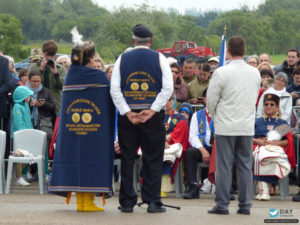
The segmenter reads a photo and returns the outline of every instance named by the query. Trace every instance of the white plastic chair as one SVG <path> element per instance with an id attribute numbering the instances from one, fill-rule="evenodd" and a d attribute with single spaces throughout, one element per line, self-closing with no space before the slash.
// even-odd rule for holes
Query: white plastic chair
<path id="1" fill-rule="evenodd" d="M 44 158 L 46 150 L 47 133 L 39 130 L 33 129 L 26 129 L 24 130 L 16 131 L 14 134 L 13 144 L 14 143 L 13 147 L 14 151 L 18 149 L 26 150 L 34 156 L 32 157 L 21 157 L 9 156 L 8 162 L 7 179 L 5 192 L 6 194 L 10 193 L 11 189 L 11 182 L 15 175 L 15 163 L 37 163 L 38 167 L 38 172 L 39 184 L 40 194 L 45 194 L 45 162 Z"/>
<path id="2" fill-rule="evenodd" d="M 6 132 L 0 130 L 0 194 L 3 194 L 4 192 L 4 182 L 5 178 L 4 169 L 4 158 L 6 143 Z"/>

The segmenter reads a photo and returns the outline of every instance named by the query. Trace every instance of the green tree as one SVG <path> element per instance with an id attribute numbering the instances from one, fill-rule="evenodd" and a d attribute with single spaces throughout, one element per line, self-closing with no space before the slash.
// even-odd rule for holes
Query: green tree
<path id="1" fill-rule="evenodd" d="M 278 54 L 279 53 L 283 53 L 287 51 L 290 48 L 294 47 L 295 39 L 296 35 L 295 22 L 294 18 L 295 16 L 293 12 L 289 10 L 279 9 L 272 14 L 272 18 L 271 22 L 273 30 L 275 31 L 273 36 L 274 52 Z"/>
<path id="2" fill-rule="evenodd" d="M 265 2 L 264 4 L 260 4 L 258 8 L 258 12 L 262 15 L 269 15 L 273 13 L 275 11 L 280 9 L 287 10 L 291 10 L 291 9 L 300 11 L 300 0 L 283 0 L 285 1 L 279 0 L 265 0 Z"/>
<path id="3" fill-rule="evenodd" d="M 220 54 L 220 50 L 222 41 L 222 37 L 217 35 L 210 35 L 205 37 L 205 43 L 204 45 L 209 48 L 212 48 L 214 52 L 215 52 L 219 55 Z"/>
<path id="4" fill-rule="evenodd" d="M 53 29 L 52 34 L 56 41 L 57 40 L 62 40 L 67 42 L 71 42 L 72 40 L 71 32 L 70 34 L 72 28 L 77 25 L 77 22 L 73 20 L 65 19 L 67 20 L 63 20 L 55 24 Z"/>
<path id="5" fill-rule="evenodd" d="M 0 14 L 0 48 L 4 53 L 5 54 L 10 55 L 16 58 L 17 59 L 24 54 L 21 47 L 22 39 L 21 24 L 19 20 L 15 17 L 11 15 L 7 14 Z"/>

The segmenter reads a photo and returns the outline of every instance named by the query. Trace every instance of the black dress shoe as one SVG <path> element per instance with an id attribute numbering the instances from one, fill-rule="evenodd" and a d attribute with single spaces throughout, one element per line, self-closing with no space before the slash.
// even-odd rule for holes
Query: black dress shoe
<path id="1" fill-rule="evenodd" d="M 125 207 L 119 206 L 118 209 L 122 212 L 126 213 L 130 213 L 133 212 L 133 207 Z"/>
<path id="2" fill-rule="evenodd" d="M 228 215 L 229 213 L 228 209 L 226 210 L 221 210 L 216 207 L 218 206 L 213 207 L 210 211 L 209 209 L 208 212 L 210 214 L 215 214 Z"/>
<path id="3" fill-rule="evenodd" d="M 250 209 L 238 209 L 237 212 L 237 214 L 250 215 Z"/>
<path id="4" fill-rule="evenodd" d="M 189 184 L 188 188 L 188 192 L 184 193 L 183 196 L 184 199 L 198 199 L 200 198 L 199 194 L 200 195 L 199 193 L 200 189 L 199 185 L 195 184 Z"/>
<path id="5" fill-rule="evenodd" d="M 147 211 L 149 213 L 161 213 L 166 212 L 166 208 L 164 207 L 160 204 L 152 202 L 150 202 L 148 206 Z"/>
<path id="6" fill-rule="evenodd" d="M 296 202 L 300 202 L 300 190 L 299 193 L 293 196 L 292 201 Z"/>

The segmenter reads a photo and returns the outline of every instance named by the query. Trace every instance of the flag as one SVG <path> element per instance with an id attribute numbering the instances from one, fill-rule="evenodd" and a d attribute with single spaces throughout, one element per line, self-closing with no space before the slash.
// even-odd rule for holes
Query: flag
<path id="1" fill-rule="evenodd" d="M 224 64 L 225 66 L 226 52 L 226 35 L 224 35 L 226 34 L 222 35 L 222 41 L 220 53 L 219 63 L 219 67 L 223 66 Z"/>

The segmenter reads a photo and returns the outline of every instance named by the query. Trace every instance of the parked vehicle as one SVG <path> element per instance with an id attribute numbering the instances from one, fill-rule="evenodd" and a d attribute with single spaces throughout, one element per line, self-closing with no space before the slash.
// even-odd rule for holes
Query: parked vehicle
<path id="1" fill-rule="evenodd" d="M 22 61 L 15 63 L 15 68 L 18 73 L 22 68 L 29 68 L 30 66 L 30 57 L 27 58 Z M 62 55 L 66 55 L 67 54 L 56 54 L 56 58 Z M 69 57 L 70 59 L 70 55 L 67 55 Z"/>
<path id="2" fill-rule="evenodd" d="M 157 50 L 157 51 L 162 53 L 163 54 L 167 57 L 172 57 L 178 59 L 178 58 L 182 58 L 183 55 L 185 59 L 190 57 L 195 59 L 198 58 L 202 58 L 205 60 L 209 59 L 211 57 L 216 56 L 216 53 L 211 50 L 213 49 L 202 46 L 197 46 L 196 42 L 184 41 L 175 41 L 175 42 L 172 48 L 158 49 Z"/>

